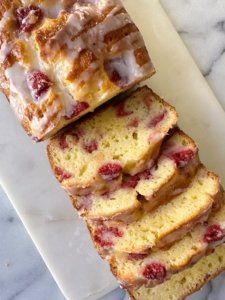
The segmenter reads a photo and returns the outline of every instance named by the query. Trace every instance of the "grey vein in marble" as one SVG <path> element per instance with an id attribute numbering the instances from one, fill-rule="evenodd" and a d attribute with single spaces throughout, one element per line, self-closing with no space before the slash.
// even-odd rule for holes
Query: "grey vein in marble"
<path id="1" fill-rule="evenodd" d="M 225 110 L 225 91 L 224 87 L 225 77 L 225 0 L 161 0 L 161 2 L 167 11 L 178 31 L 188 47 L 202 72 L 205 76 Z"/>

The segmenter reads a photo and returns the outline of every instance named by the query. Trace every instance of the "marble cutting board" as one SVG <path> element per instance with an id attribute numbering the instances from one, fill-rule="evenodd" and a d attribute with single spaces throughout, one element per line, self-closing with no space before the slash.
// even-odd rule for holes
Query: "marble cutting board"
<path id="1" fill-rule="evenodd" d="M 25 135 L 4 98 L 2 97 L 0 104 L 0 182 L 18 213 L 58 284 L 67 299 L 76 300 L 97 299 L 117 286 L 116 282 L 110 273 L 107 266 L 98 257 L 94 250 L 84 225 L 75 213 L 66 196 L 52 175 L 45 153 L 45 144 L 36 145 Z M 213 170 L 221 175 L 225 185 L 225 169 L 221 162 L 225 162 L 225 113 L 196 66 L 161 6 L 157 0 L 124 0 L 125 5 L 142 32 L 157 70 L 157 74 L 148 83 L 153 89 L 176 106 L 180 116 L 180 126 L 195 138 L 200 147 L 202 160 Z"/>

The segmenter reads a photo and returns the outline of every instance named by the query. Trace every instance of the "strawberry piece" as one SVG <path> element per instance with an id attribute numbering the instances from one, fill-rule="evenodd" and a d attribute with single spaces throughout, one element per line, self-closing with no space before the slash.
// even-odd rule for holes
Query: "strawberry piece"
<path id="1" fill-rule="evenodd" d="M 65 116 L 65 119 L 68 120 L 72 119 L 78 116 L 80 113 L 89 108 L 89 104 L 86 102 L 77 102 L 77 103 L 73 105 L 72 110 L 69 116 Z"/>
<path id="2" fill-rule="evenodd" d="M 125 103 L 123 102 L 122 102 L 117 105 L 116 106 L 116 115 L 119 117 L 123 117 L 131 115 L 133 112 L 129 111 L 126 111 L 125 107 Z"/>
<path id="3" fill-rule="evenodd" d="M 118 57 L 105 61 L 104 64 L 104 68 L 111 82 L 112 82 L 119 87 L 122 88 L 126 87 L 128 84 L 128 77 L 125 73 L 127 72 L 125 71 L 123 72 L 124 74 L 123 75 L 121 70 L 127 69 L 127 67 L 123 59 L 124 58 Z"/>
<path id="4" fill-rule="evenodd" d="M 128 255 L 128 259 L 131 260 L 135 261 L 144 259 L 145 258 L 149 255 L 147 254 L 143 254 L 139 253 L 141 254 L 129 253 Z"/>
<path id="5" fill-rule="evenodd" d="M 152 127 L 154 128 L 160 123 L 163 121 L 166 115 L 166 112 L 164 112 L 156 116 L 151 120 L 150 121 L 148 125 L 149 128 L 153 128 Z"/>
<path id="6" fill-rule="evenodd" d="M 59 145 L 62 150 L 64 150 L 69 147 L 69 146 L 66 139 L 66 135 L 64 133 L 62 136 L 61 134 L 59 141 Z"/>
<path id="7" fill-rule="evenodd" d="M 112 227 L 100 226 L 96 231 L 94 237 L 94 241 L 99 245 L 102 247 L 112 247 L 114 244 L 113 240 L 115 239 L 113 238 L 118 238 L 123 236 L 123 232 L 116 227 Z"/>
<path id="8" fill-rule="evenodd" d="M 185 149 L 187 150 L 182 150 L 180 151 L 167 154 L 167 156 L 171 159 L 176 163 L 177 167 L 183 168 L 184 167 L 193 159 L 194 155 L 194 154 L 193 150 L 189 149 Z"/>
<path id="9" fill-rule="evenodd" d="M 48 90 L 53 84 L 47 75 L 38 70 L 36 70 L 29 72 L 27 75 L 27 80 L 29 88 L 35 100 L 38 100 L 42 95 L 48 91 Z"/>
<path id="10" fill-rule="evenodd" d="M 32 31 L 35 26 L 41 21 L 43 17 L 43 13 L 41 9 L 39 7 L 32 5 L 30 5 L 30 6 L 18 8 L 16 11 L 16 18 L 18 27 L 20 32 L 24 32 L 28 33 Z"/>
<path id="11" fill-rule="evenodd" d="M 222 228 L 218 225 L 214 224 L 216 225 L 212 225 L 207 228 L 204 237 L 204 242 L 209 243 L 220 241 L 225 237 L 225 233 L 224 233 Z"/>
<path id="12" fill-rule="evenodd" d="M 152 176 L 152 175 L 149 169 L 146 169 L 146 170 L 140 173 L 139 174 L 140 181 L 141 179 L 144 180 L 149 180 Z"/>
<path id="13" fill-rule="evenodd" d="M 129 176 L 125 178 L 123 183 L 122 186 L 124 188 L 135 188 L 137 185 L 140 179 L 141 178 L 137 175 L 133 176 Z"/>
<path id="14" fill-rule="evenodd" d="M 138 174 L 133 176 L 129 176 L 125 177 L 124 181 L 122 185 L 123 188 L 135 188 L 140 180 L 146 180 L 150 179 L 152 175 L 151 174 L 150 170 L 148 169 Z"/>
<path id="15" fill-rule="evenodd" d="M 87 152 L 91 154 L 92 153 L 98 149 L 98 144 L 96 140 L 93 140 L 88 143 L 84 144 L 83 143 L 83 147 L 86 151 Z"/>
<path id="16" fill-rule="evenodd" d="M 116 163 L 109 163 L 104 165 L 99 169 L 99 173 L 104 180 L 109 181 L 110 181 L 119 177 L 122 171 L 122 166 Z"/>
<path id="17" fill-rule="evenodd" d="M 146 279 L 151 280 L 163 281 L 165 279 L 166 275 L 166 270 L 165 266 L 160 263 L 159 263 L 153 262 L 155 263 L 148 264 L 145 268 L 143 272 L 143 275 Z"/>
<path id="18" fill-rule="evenodd" d="M 129 124 L 128 122 L 128 127 L 132 127 L 137 128 L 139 125 L 139 120 L 135 118 L 136 119 L 131 120 Z"/>
<path id="19" fill-rule="evenodd" d="M 55 169 L 55 173 L 58 178 L 59 181 L 61 182 L 72 177 L 72 175 L 68 172 L 64 170 L 59 167 L 56 167 Z"/>

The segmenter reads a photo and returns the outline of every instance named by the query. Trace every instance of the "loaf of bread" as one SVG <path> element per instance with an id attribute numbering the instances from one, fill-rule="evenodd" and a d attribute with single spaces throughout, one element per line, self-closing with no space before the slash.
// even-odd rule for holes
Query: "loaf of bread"
<path id="1" fill-rule="evenodd" d="M 130 289 L 129 293 L 132 300 L 181 300 L 199 290 L 208 282 L 219 274 L 225 270 L 225 245 L 219 245 L 212 254 L 204 257 L 196 264 L 192 267 L 177 274 L 172 276 L 172 278 L 162 284 L 152 288 L 147 288 L 143 286 L 139 289 L 135 290 Z"/>
<path id="2" fill-rule="evenodd" d="M 214 204 L 217 208 L 218 203 L 222 198 L 219 178 L 214 174 L 208 171 L 205 167 L 201 167 L 192 181 L 188 189 L 178 196 L 172 199 L 169 203 L 162 205 L 152 212 L 144 212 L 142 217 L 137 221 L 130 224 L 116 224 L 112 221 L 98 222 L 88 221 L 88 226 L 97 249 L 102 256 L 108 258 L 116 252 L 137 253 L 146 253 L 153 248 L 161 248 L 167 246 L 175 241 L 180 239 L 198 223 L 206 221 L 210 212 L 212 211 Z"/>
<path id="3" fill-rule="evenodd" d="M 123 91 L 154 74 L 154 70 L 140 32 L 127 13 L 120 0 L 77 1 L 73 0 L 42 0 L 37 1 L 17 0 L 0 0 L 0 86 L 28 134 L 36 140 L 42 140 L 54 134 L 61 128 L 77 119 Z"/>
<path id="4" fill-rule="evenodd" d="M 214 250 L 214 248 L 220 244 L 224 243 L 225 239 L 225 194 L 223 197 L 223 203 L 221 209 L 211 214 L 207 222 L 204 223 L 197 226 L 182 239 L 174 244 L 168 249 L 163 249 L 147 254 L 128 254 L 122 253 L 116 254 L 111 258 L 110 263 L 111 269 L 113 273 L 124 287 L 137 288 L 142 285 L 149 287 L 152 287 L 161 283 L 169 279 L 172 275 L 189 267 L 206 254 Z"/>
<path id="5" fill-rule="evenodd" d="M 123 174 L 134 175 L 145 170 L 151 166 L 158 155 L 163 138 L 168 134 L 169 130 L 175 126 L 177 121 L 177 114 L 174 108 L 162 100 L 147 87 L 142 87 L 134 92 L 126 99 L 116 104 L 107 105 L 95 113 L 82 120 L 51 139 L 48 148 L 48 155 L 51 165 L 56 177 L 61 183 L 62 187 L 71 195 L 78 196 L 76 195 L 103 194 L 115 190 L 120 186 L 122 182 Z"/>
<path id="6" fill-rule="evenodd" d="M 198 149 L 193 140 L 177 128 L 163 143 L 160 150 L 160 154 L 152 168 L 146 170 L 133 176 L 123 175 L 121 186 L 116 191 L 102 195 L 91 194 L 84 196 L 75 196 L 71 197 L 73 204 L 81 216 L 86 219 L 100 220 L 112 219 L 125 222 L 132 221 L 140 216 L 139 210 L 142 209 L 150 211 L 169 199 L 182 192 L 189 184 L 192 178 L 195 174 L 199 165 Z"/>

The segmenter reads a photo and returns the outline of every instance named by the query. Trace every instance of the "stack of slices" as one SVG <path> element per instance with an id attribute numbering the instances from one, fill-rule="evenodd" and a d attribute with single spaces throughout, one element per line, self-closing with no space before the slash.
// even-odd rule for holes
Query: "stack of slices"
<path id="1" fill-rule="evenodd" d="M 208 170 L 200 161 L 197 147 L 193 140 L 177 127 L 177 111 L 147 87 L 141 87 L 119 102 L 116 101 L 106 106 L 72 126 L 68 127 L 51 140 L 48 146 L 48 156 L 56 177 L 69 195 L 74 206 L 86 222 L 97 250 L 102 257 L 109 262 L 112 271 L 123 287 L 127 289 L 133 299 L 153 300 L 162 299 L 180 299 L 200 288 L 206 282 L 215 276 L 225 268 L 225 258 L 223 253 L 225 237 L 225 205 L 223 191 L 218 176 Z"/>

